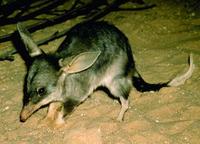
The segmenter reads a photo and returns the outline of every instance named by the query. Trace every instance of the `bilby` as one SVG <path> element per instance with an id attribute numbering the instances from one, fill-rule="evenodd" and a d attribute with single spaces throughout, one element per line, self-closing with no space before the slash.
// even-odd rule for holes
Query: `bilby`
<path id="1" fill-rule="evenodd" d="M 168 82 L 159 84 L 149 84 L 144 81 L 136 69 L 130 45 L 126 36 L 117 28 L 113 25 L 103 21 L 99 22 L 89 22 L 77 24 L 68 31 L 66 39 L 61 44 L 55 53 L 49 54 L 44 53 L 36 44 L 27 30 L 21 23 L 17 23 L 17 28 L 28 53 L 32 60 L 32 62 L 28 68 L 25 84 L 25 92 L 24 99 L 26 100 L 20 114 L 20 120 L 23 122 L 27 120 L 33 113 L 43 106 L 49 105 L 48 112 L 46 118 L 53 120 L 58 124 L 64 122 L 63 117 L 81 103 L 99 87 L 106 87 L 113 96 L 120 100 L 121 105 L 121 109 L 116 120 L 123 121 L 124 115 L 128 108 L 128 96 L 133 86 L 140 91 L 158 90 L 163 87 L 172 86 L 177 86 L 183 84 L 187 79 L 191 77 L 194 67 L 192 55 L 190 55 L 190 59 L 189 68 L 187 72 L 180 76 L 175 78 Z"/>

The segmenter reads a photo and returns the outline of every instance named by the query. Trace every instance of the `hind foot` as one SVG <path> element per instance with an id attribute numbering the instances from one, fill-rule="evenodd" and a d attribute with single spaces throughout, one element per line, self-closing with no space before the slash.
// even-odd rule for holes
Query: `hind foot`
<path id="1" fill-rule="evenodd" d="M 119 114 L 117 118 L 117 121 L 122 122 L 124 117 L 125 112 L 128 110 L 128 100 L 123 97 L 120 97 L 121 107 L 120 113 Z"/>

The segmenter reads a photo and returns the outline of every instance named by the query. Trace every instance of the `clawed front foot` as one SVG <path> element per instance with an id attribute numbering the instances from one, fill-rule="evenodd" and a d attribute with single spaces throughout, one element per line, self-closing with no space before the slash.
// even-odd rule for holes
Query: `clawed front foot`
<path id="1" fill-rule="evenodd" d="M 63 117 L 64 115 L 62 103 L 58 102 L 53 102 L 55 103 L 51 103 L 49 106 L 47 116 L 43 119 L 41 120 L 39 125 L 42 126 L 47 126 L 45 125 L 55 128 L 60 128 L 64 126 L 65 124 L 64 118 Z"/>

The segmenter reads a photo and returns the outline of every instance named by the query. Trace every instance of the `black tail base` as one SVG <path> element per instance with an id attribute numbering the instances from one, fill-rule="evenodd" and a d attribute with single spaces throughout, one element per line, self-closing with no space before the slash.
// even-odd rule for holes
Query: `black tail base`
<path id="1" fill-rule="evenodd" d="M 133 84 L 133 85 L 137 90 L 141 92 L 154 91 L 158 91 L 163 87 L 167 87 L 168 85 L 168 83 L 151 84 L 150 84 L 146 82 L 140 77 L 134 77 L 132 78 Z"/>

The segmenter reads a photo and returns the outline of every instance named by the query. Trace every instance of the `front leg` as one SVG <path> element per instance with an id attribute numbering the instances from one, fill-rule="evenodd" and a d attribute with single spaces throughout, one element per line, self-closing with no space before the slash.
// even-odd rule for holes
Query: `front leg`
<path id="1" fill-rule="evenodd" d="M 65 124 L 64 117 L 66 115 L 70 114 L 79 103 L 80 105 L 80 102 L 76 100 L 72 99 L 68 98 L 70 99 L 67 99 L 64 103 L 60 102 L 53 102 L 49 104 L 48 112 L 46 117 L 44 119 L 42 123 L 45 124 L 49 124 L 53 126 L 54 127 L 61 127 Z"/>
<path id="2" fill-rule="evenodd" d="M 49 104 L 48 112 L 46 117 L 44 119 L 45 124 L 46 122 L 50 124 L 50 125 L 54 125 L 55 127 L 59 127 L 65 124 L 64 117 L 64 107 L 62 102 L 53 102 Z"/>

